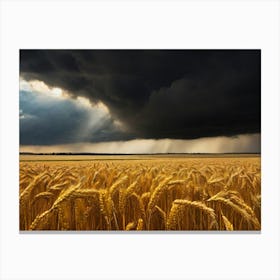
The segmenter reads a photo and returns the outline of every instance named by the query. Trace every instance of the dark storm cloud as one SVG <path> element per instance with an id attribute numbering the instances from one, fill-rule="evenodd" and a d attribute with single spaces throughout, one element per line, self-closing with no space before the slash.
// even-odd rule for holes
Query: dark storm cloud
<path id="1" fill-rule="evenodd" d="M 92 50 L 69 51 L 41 50 L 20 50 L 20 75 L 26 80 L 41 80 L 50 86 L 63 88 L 75 96 L 86 96 L 93 102 L 101 101 L 108 107 L 113 118 L 121 121 L 126 126 L 127 134 L 121 132 L 119 137 L 125 140 L 131 139 L 131 135 L 136 138 L 155 138 L 190 139 L 213 136 L 232 136 L 237 134 L 256 133 L 260 132 L 260 51 L 256 50 L 200 51 L 192 51 L 176 50 L 170 51 L 136 50 Z M 92 137 L 92 141 L 104 141 L 101 139 Z"/>

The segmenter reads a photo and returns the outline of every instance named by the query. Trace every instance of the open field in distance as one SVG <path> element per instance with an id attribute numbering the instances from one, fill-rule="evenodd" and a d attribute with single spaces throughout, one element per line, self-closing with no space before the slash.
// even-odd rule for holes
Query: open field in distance
<path id="1" fill-rule="evenodd" d="M 221 156 L 215 155 L 179 155 L 103 155 L 86 156 L 74 155 L 67 156 L 39 155 L 20 155 L 20 184 L 19 189 L 20 211 L 20 230 L 261 230 L 261 191 L 260 156 L 250 154 L 234 155 L 226 154 Z"/>

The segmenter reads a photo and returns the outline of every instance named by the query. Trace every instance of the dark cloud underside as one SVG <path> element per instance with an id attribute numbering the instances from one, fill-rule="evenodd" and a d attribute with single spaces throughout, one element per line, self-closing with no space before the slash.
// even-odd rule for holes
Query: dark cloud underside
<path id="1" fill-rule="evenodd" d="M 193 139 L 202 137 L 225 136 L 260 132 L 260 107 L 261 103 L 260 80 L 260 50 L 254 50 L 157 50 L 20 50 L 20 74 L 23 79 L 44 81 L 47 85 L 64 89 L 70 92 L 73 98 L 77 96 L 83 96 L 88 98 L 94 103 L 102 102 L 109 108 L 112 119 L 121 121 L 126 129 L 124 133 L 108 133 L 105 140 L 124 140 L 136 138 L 149 139 Z M 99 142 L 104 140 L 95 134 L 87 140 L 93 142 Z M 74 123 L 84 119 L 82 115 L 73 114 Z M 57 144 L 62 142 L 57 138 Z M 38 139 L 38 144 L 44 143 Z M 25 144 L 30 140 L 26 139 Z"/>

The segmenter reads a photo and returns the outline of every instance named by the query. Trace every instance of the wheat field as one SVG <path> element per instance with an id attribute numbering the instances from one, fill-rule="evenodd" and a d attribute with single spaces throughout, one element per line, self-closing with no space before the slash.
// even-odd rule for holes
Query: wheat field
<path id="1" fill-rule="evenodd" d="M 20 230 L 118 230 L 208 230 L 261 230 L 261 188 L 260 157 L 214 157 L 210 158 L 160 157 L 119 158 L 101 157 L 91 160 L 74 160 L 70 158 L 51 161 L 45 157 L 41 156 L 41 160 L 20 160 L 20 167 L 19 206 L 20 210 Z"/>

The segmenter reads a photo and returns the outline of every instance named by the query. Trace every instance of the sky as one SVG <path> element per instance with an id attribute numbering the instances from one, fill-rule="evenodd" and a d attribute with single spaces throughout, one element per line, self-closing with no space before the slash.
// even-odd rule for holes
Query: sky
<path id="1" fill-rule="evenodd" d="M 119 153 L 230 153 L 260 152 L 261 108 L 261 50 L 20 50 L 19 112 L 20 126 L 20 152 L 70 152 Z"/>

